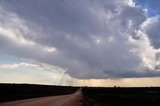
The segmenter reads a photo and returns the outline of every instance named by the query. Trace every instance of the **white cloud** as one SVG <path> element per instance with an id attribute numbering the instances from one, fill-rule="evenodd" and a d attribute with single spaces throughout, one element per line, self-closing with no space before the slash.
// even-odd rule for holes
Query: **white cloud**
<path id="1" fill-rule="evenodd" d="M 12 1 L 6 0 L 1 3 L 0 18 L 2 20 L 0 23 L 0 52 L 22 58 L 29 59 L 59 67 L 65 70 L 65 73 L 71 77 L 83 79 L 97 79 L 133 77 L 151 77 L 160 76 L 159 68 L 159 57 L 158 59 L 159 49 L 154 47 L 152 44 L 153 37 L 151 32 L 157 33 L 158 31 L 156 26 L 155 30 L 148 26 L 154 26 L 157 22 L 149 21 L 147 20 L 151 19 L 146 17 L 146 12 L 141 6 L 136 6 L 134 0 L 126 0 L 118 1 L 120 0 L 102 1 L 104 0 L 97 1 L 95 0 L 91 1 L 87 0 L 85 1 L 81 0 L 77 1 L 71 0 L 69 1 L 65 0 L 61 1 L 57 0 L 53 1 L 49 0 L 47 2 L 42 0 L 36 1 L 23 1 L 17 0 L 16 2 L 13 0 Z M 159 45 L 158 41 L 155 42 Z"/>
<path id="2" fill-rule="evenodd" d="M 35 83 L 44 84 L 65 85 L 69 85 L 73 83 L 74 81 L 74 79 L 72 79 L 67 75 L 63 72 L 65 71 L 60 68 L 56 67 L 54 67 L 50 65 L 39 63 L 28 63 L 22 62 L 24 63 L 14 64 L 1 64 L 0 67 L 0 82 L 3 83 L 1 82 L 16 83 Z"/>
<path id="3" fill-rule="evenodd" d="M 158 33 L 160 33 L 159 29 L 160 25 L 160 16 L 154 16 L 156 17 L 151 17 L 146 20 L 141 26 L 141 30 L 145 31 L 143 32 L 146 33 L 151 40 L 151 45 L 152 43 L 153 47 L 158 48 L 156 49 L 160 48 L 160 34 Z"/>

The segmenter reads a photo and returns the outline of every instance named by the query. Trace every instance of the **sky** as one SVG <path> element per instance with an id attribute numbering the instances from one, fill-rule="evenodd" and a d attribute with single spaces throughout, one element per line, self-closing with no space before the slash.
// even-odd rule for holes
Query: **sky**
<path id="1" fill-rule="evenodd" d="M 160 29 L 160 0 L 68 0 L 1 0 L 0 3 L 0 83 L 28 83 L 35 84 L 58 85 L 81 86 L 156 86 L 160 86 Z"/>

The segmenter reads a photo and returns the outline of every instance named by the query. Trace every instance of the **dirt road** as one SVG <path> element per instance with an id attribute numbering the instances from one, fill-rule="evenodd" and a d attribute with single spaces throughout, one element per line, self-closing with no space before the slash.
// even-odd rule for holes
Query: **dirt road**
<path id="1" fill-rule="evenodd" d="M 32 99 L 20 100 L 14 101 L 3 103 L 0 104 L 0 106 L 90 106 L 90 105 L 85 99 L 82 93 L 81 89 L 78 90 L 78 91 L 72 94 L 68 95 L 55 96 L 45 97 Z"/>

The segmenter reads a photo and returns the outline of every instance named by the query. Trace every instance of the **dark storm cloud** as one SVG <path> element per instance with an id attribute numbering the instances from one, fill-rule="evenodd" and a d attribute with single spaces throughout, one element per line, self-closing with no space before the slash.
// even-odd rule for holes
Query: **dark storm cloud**
<path id="1" fill-rule="evenodd" d="M 111 78 L 134 78 L 149 77 L 159 77 L 160 76 L 160 72 L 158 71 L 151 71 L 137 70 L 108 70 L 106 71 L 105 69 L 104 73 L 107 73 L 110 77 Z"/>
<path id="2" fill-rule="evenodd" d="M 156 76 L 160 74 L 145 74 L 148 72 L 140 73 L 140 74 L 135 71 L 140 70 L 145 67 L 152 69 L 158 66 L 157 61 L 159 61 L 155 55 L 157 54 L 156 50 L 149 44 L 151 43 L 147 35 L 150 32 L 145 32 L 145 28 L 142 27 L 142 25 L 147 19 L 145 12 L 140 6 L 135 6 L 133 0 L 123 0 L 120 2 L 117 0 L 104 1 L 102 0 L 98 1 L 94 0 L 81 0 L 77 1 L 73 0 L 46 0 L 48 1 L 40 0 L 23 0 L 25 1 L 17 0 L 2 0 L 0 6 L 1 10 L 0 11 L 0 40 L 1 46 L 0 52 L 18 57 L 28 59 L 32 59 L 44 63 L 46 63 L 66 69 L 66 73 L 72 77 L 83 79 L 95 78 L 99 78 L 126 77 L 135 77 Z M 114 70 L 112 71 L 103 71 L 105 70 Z M 133 39 L 137 37 L 140 39 Z"/>
<path id="3" fill-rule="evenodd" d="M 148 33 L 148 35 L 151 40 L 151 42 L 155 48 L 160 48 L 160 29 L 159 31 L 160 25 L 160 17 L 159 16 L 155 16 L 155 17 L 148 18 L 148 20 L 146 20 L 146 21 L 143 25 L 143 30 L 144 30 L 147 35 Z"/>

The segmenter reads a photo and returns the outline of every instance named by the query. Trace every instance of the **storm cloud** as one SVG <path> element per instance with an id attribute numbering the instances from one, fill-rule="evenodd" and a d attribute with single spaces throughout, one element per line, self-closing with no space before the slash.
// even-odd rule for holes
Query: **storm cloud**
<path id="1" fill-rule="evenodd" d="M 66 74 L 74 78 L 83 79 L 95 79 L 118 78 L 141 77 L 155 77 L 160 76 L 160 44 L 159 31 L 160 21 L 159 16 L 147 17 L 147 11 L 142 6 L 138 5 L 132 0 L 94 0 L 77 0 L 79 1 L 71 0 L 23 0 L 2 0 L 0 4 L 0 52 L 5 54 L 14 56 L 19 58 L 35 60 L 41 63 L 49 64 L 64 69 Z"/>

